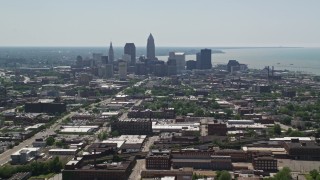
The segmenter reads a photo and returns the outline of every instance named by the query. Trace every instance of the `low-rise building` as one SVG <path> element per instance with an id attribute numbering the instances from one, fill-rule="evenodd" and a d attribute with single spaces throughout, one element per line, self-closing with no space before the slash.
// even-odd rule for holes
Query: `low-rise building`
<path id="1" fill-rule="evenodd" d="M 226 136 L 227 134 L 227 125 L 224 123 L 217 123 L 211 122 L 209 123 L 208 124 L 208 135 L 213 135 Z"/>
<path id="2" fill-rule="evenodd" d="M 220 170 L 232 170 L 233 168 L 231 158 L 230 156 L 216 156 L 214 155 L 207 159 L 198 159 L 194 158 L 190 159 L 172 159 L 172 167 L 176 169 L 179 168 L 187 167 L 191 167 L 195 169 L 201 169 Z"/>
<path id="3" fill-rule="evenodd" d="M 292 159 L 303 160 L 319 160 L 320 158 L 320 148 L 319 144 L 313 141 L 299 141 L 299 139 L 292 139 L 292 141 L 290 142 L 283 142 L 283 146 L 287 152 L 287 153 Z"/>
<path id="4" fill-rule="evenodd" d="M 73 179 L 82 180 L 102 179 L 115 180 L 126 180 L 128 179 L 132 169 L 134 166 L 136 161 L 132 158 L 129 159 L 124 161 L 100 164 L 90 164 L 86 166 L 84 166 L 80 168 L 75 168 L 77 167 L 71 168 L 71 167 L 62 171 L 62 179 L 67 180 L 75 180 Z"/>
<path id="5" fill-rule="evenodd" d="M 152 121 L 149 119 L 127 119 L 123 120 L 119 120 L 113 123 L 112 123 L 111 127 L 112 131 L 113 131 L 117 130 L 120 134 L 137 135 L 147 135 L 152 134 Z"/>
<path id="6" fill-rule="evenodd" d="M 215 155 L 224 156 L 230 156 L 233 163 L 234 162 L 246 162 L 247 160 L 247 153 L 245 151 L 241 150 L 227 149 L 222 149 L 224 150 L 219 150 L 215 151 Z"/>
<path id="7" fill-rule="evenodd" d="M 261 170 L 269 172 L 273 172 L 278 170 L 277 163 L 277 159 L 274 158 L 270 156 L 266 157 L 260 157 L 254 158 L 252 164 L 254 169 L 257 170 Z"/>
<path id="8" fill-rule="evenodd" d="M 146 169 L 159 169 L 157 170 L 164 169 L 168 169 L 168 171 L 171 167 L 171 156 L 170 158 L 171 151 L 169 150 L 151 150 L 147 156 L 146 159 Z"/>
<path id="9" fill-rule="evenodd" d="M 49 155 L 60 156 L 66 156 L 73 155 L 73 156 L 77 154 L 78 150 L 79 149 L 50 149 L 49 151 Z"/>
<path id="10" fill-rule="evenodd" d="M 23 164 L 28 162 L 32 160 L 37 156 L 40 154 L 40 148 L 34 147 L 32 148 L 23 148 L 16 152 L 11 155 L 11 163 L 14 164 Z"/>
<path id="11" fill-rule="evenodd" d="M 44 147 L 46 146 L 46 141 L 45 141 L 42 139 L 37 139 L 32 143 L 33 147 L 41 147 L 39 148 Z"/>
<path id="12" fill-rule="evenodd" d="M 48 99 L 42 99 L 37 102 L 26 103 L 25 106 L 25 112 L 28 113 L 47 113 L 51 114 L 62 113 L 66 112 L 66 104 L 64 103 L 60 103 L 52 101 L 54 100 Z"/>

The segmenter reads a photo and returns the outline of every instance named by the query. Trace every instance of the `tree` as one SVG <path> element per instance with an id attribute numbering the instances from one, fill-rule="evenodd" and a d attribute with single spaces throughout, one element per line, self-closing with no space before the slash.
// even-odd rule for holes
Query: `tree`
<path id="1" fill-rule="evenodd" d="M 277 135 L 281 135 L 281 128 L 279 124 L 275 124 L 273 130 L 274 128 L 274 133 Z"/>
<path id="2" fill-rule="evenodd" d="M 313 169 L 313 170 L 309 172 L 310 176 L 314 179 L 316 179 L 319 174 L 319 172 L 315 169 Z"/>
<path id="3" fill-rule="evenodd" d="M 291 171 L 288 167 L 285 167 L 277 173 L 274 177 L 274 180 L 292 180 Z"/>
<path id="4" fill-rule="evenodd" d="M 51 146 L 54 144 L 55 140 L 52 136 L 51 136 L 47 138 L 46 141 L 46 145 Z"/>
<path id="5" fill-rule="evenodd" d="M 220 180 L 231 180 L 232 179 L 231 174 L 227 171 L 222 171 L 218 173 L 217 174 L 217 179 Z"/>
<path id="6" fill-rule="evenodd" d="M 241 119 L 241 115 L 240 114 L 236 114 L 234 117 L 234 119 L 239 120 Z"/>
<path id="7" fill-rule="evenodd" d="M 112 161 L 115 162 L 121 162 L 122 160 L 122 158 L 117 155 L 113 155 Z"/>
<path id="8" fill-rule="evenodd" d="M 203 117 L 204 115 L 204 111 L 201 109 L 197 109 L 195 113 L 195 116 L 198 117 Z"/>
<path id="9" fill-rule="evenodd" d="M 288 116 L 289 117 L 285 117 L 281 122 L 286 125 L 291 125 L 292 118 Z"/>
<path id="10" fill-rule="evenodd" d="M 292 133 L 292 128 L 289 128 L 286 133 L 288 135 Z"/>
<path id="11" fill-rule="evenodd" d="M 57 141 L 56 143 L 55 141 L 55 145 L 58 147 L 61 147 L 65 144 L 61 141 Z"/>
<path id="12" fill-rule="evenodd" d="M 112 131 L 111 134 L 113 137 L 119 136 L 119 132 L 116 130 L 114 131 Z"/>
<path id="13" fill-rule="evenodd" d="M 107 137 L 107 133 L 104 131 L 98 134 L 98 139 L 101 141 L 106 139 Z"/>
<path id="14" fill-rule="evenodd" d="M 296 131 L 292 131 L 289 135 L 291 137 L 304 137 L 304 133 L 300 131 L 294 130 Z"/>

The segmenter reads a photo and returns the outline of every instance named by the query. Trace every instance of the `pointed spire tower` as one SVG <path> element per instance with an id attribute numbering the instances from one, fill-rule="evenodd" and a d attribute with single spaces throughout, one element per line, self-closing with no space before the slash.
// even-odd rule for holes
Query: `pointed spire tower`
<path id="1" fill-rule="evenodd" d="M 154 39 L 151 33 L 150 34 L 147 41 L 147 58 L 149 59 L 153 59 L 151 60 L 155 59 L 155 46 Z"/>
<path id="2" fill-rule="evenodd" d="M 108 59 L 110 64 L 113 64 L 114 60 L 114 52 L 112 44 L 112 42 L 110 42 L 110 45 L 108 55 L 109 56 Z"/>

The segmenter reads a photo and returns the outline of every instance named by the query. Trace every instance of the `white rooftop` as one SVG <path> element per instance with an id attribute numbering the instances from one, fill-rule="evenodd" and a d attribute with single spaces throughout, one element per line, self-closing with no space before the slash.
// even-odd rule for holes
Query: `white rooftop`
<path id="1" fill-rule="evenodd" d="M 270 138 L 270 141 L 291 141 L 293 139 L 299 139 L 299 141 L 311 141 L 313 140 L 309 137 L 285 137 L 281 138 Z"/>
<path id="2" fill-rule="evenodd" d="M 29 147 L 31 148 L 23 148 L 19 150 L 12 154 L 13 155 L 20 155 L 20 152 L 23 151 L 30 151 L 28 152 L 37 151 L 41 148 L 33 147 Z"/>
<path id="3" fill-rule="evenodd" d="M 110 137 L 110 139 L 102 141 L 102 143 L 113 143 L 117 144 L 117 148 L 121 148 L 121 146 L 126 142 L 124 140 L 120 140 L 112 139 Z"/>
<path id="4" fill-rule="evenodd" d="M 59 151 L 64 152 L 75 152 L 78 150 L 76 149 L 50 149 L 49 152 L 55 152 Z"/>

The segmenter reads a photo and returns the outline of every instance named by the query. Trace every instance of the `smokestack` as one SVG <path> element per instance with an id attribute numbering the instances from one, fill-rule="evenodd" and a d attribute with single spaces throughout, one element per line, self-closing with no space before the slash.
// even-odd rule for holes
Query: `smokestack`
<path id="1" fill-rule="evenodd" d="M 274 66 L 272 66 L 272 78 L 274 75 Z"/>

